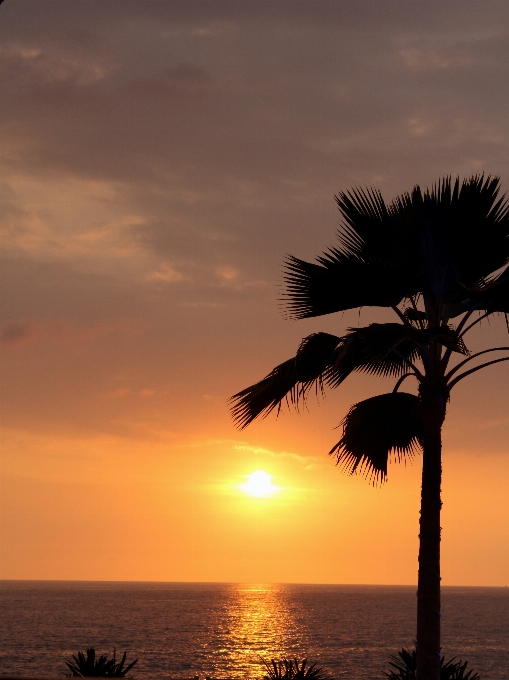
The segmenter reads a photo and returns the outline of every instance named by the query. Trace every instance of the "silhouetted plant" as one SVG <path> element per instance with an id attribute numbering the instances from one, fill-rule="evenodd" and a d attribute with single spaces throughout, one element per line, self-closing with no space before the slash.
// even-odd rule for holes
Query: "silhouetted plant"
<path id="1" fill-rule="evenodd" d="M 94 648 L 88 648 L 86 652 L 86 657 L 82 652 L 78 652 L 77 656 L 73 655 L 74 663 L 70 661 L 65 662 L 71 673 L 66 677 L 101 677 L 124 678 L 137 662 L 138 658 L 124 668 L 127 655 L 127 651 L 125 651 L 120 662 L 116 663 L 116 651 L 114 648 L 113 659 L 108 659 L 106 655 L 101 655 L 98 659 Z"/>
<path id="2" fill-rule="evenodd" d="M 299 663 L 297 659 L 291 659 L 283 658 L 279 660 L 272 659 L 270 663 L 263 660 L 267 673 L 263 676 L 263 680 L 326 680 L 330 677 L 324 672 L 323 668 L 316 667 L 316 663 L 307 667 L 307 659 L 304 659 Z"/>
<path id="3" fill-rule="evenodd" d="M 390 680 L 416 680 L 417 658 L 416 650 L 410 650 L 403 648 L 397 656 L 393 655 L 389 657 L 392 660 L 388 663 L 393 668 L 388 672 L 383 672 L 384 677 Z M 467 670 L 468 662 L 456 661 L 456 657 L 446 662 L 441 656 L 440 667 L 440 680 L 481 680 L 480 676 L 472 670 Z"/>
<path id="4" fill-rule="evenodd" d="M 330 452 L 348 473 L 359 471 L 375 481 L 385 481 L 390 453 L 401 460 L 421 449 L 423 455 L 417 591 L 417 659 L 419 680 L 437 680 L 440 669 L 440 527 L 442 456 L 442 428 L 452 388 L 465 378 L 487 366 L 509 360 L 508 355 L 470 367 L 470 362 L 492 352 L 508 351 L 509 347 L 492 347 L 470 355 L 463 339 L 473 326 L 493 314 L 509 314 L 509 206 L 504 196 L 500 197 L 500 179 L 478 175 L 461 182 L 447 177 L 425 192 L 418 186 L 387 204 L 378 190 L 357 188 L 335 197 L 343 219 L 338 243 L 311 263 L 291 256 L 286 261 L 286 297 L 291 318 L 301 319 L 368 307 L 393 309 L 397 323 L 373 323 L 365 327 L 349 328 L 340 336 L 320 332 L 304 337 L 294 357 L 274 368 L 264 379 L 237 393 L 231 398 L 234 422 L 243 429 L 256 418 L 280 410 L 284 401 L 298 407 L 312 391 L 323 392 L 325 387 L 338 388 L 354 370 L 397 380 L 391 393 L 377 395 L 352 406 L 343 421 L 343 436 Z M 418 395 L 398 392 L 402 382 L 410 376 L 418 382 Z M 459 360 L 451 369 L 450 363 L 453 356 Z"/>

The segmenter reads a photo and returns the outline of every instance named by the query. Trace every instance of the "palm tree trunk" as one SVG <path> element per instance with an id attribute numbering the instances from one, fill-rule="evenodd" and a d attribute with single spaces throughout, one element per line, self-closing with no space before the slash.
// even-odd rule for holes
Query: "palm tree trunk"
<path id="1" fill-rule="evenodd" d="M 419 555 L 417 625 L 417 680 L 439 680 L 440 672 L 440 540 L 441 482 L 441 428 L 445 413 L 445 404 L 443 399 L 435 396 L 431 403 L 426 400 L 422 403 L 425 430 L 423 440 L 423 460 L 419 544 Z"/>

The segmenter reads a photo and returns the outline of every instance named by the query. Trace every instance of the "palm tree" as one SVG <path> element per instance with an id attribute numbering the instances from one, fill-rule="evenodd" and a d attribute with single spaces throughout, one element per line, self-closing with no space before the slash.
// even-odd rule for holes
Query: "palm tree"
<path id="1" fill-rule="evenodd" d="M 289 256 L 285 264 L 286 302 L 291 318 L 302 319 L 368 306 L 392 308 L 398 321 L 347 329 L 342 337 L 318 332 L 303 339 L 294 358 L 275 367 L 264 379 L 231 397 L 232 416 L 241 429 L 258 417 L 280 409 L 284 401 L 298 407 L 314 387 L 316 391 L 338 387 L 354 370 L 397 379 L 393 391 L 354 404 L 344 419 L 342 438 L 331 450 L 339 465 L 351 473 L 359 471 L 376 483 L 386 480 L 388 456 L 392 451 L 400 459 L 422 449 L 423 457 L 419 546 L 417 629 L 417 677 L 421 680 L 438 680 L 440 669 L 440 574 L 441 430 L 452 388 L 466 377 L 483 368 L 509 359 L 508 355 L 472 365 L 471 361 L 491 352 L 508 351 L 509 347 L 493 347 L 470 355 L 464 342 L 466 333 L 490 314 L 509 314 L 509 206 L 504 196 L 499 197 L 500 179 L 481 175 L 462 181 L 445 178 L 423 193 L 419 186 L 386 204 L 377 189 L 354 189 L 335 196 L 343 221 L 338 243 L 311 263 Z M 398 390 L 409 376 L 417 380 L 418 396 Z M 451 358 L 458 357 L 459 361 L 451 368 Z"/>

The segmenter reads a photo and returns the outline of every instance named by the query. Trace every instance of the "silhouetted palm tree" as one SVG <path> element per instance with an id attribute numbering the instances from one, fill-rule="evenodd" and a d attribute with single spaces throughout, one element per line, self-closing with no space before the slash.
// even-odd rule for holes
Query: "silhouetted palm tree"
<path id="1" fill-rule="evenodd" d="M 331 449 L 339 464 L 352 473 L 360 470 L 374 481 L 386 479 L 389 452 L 394 451 L 399 459 L 420 449 L 423 453 L 419 556 L 417 629 L 418 680 L 438 680 L 440 664 L 440 578 L 441 430 L 452 388 L 465 377 L 491 364 L 508 360 L 509 356 L 494 359 L 469 368 L 468 363 L 486 353 L 509 350 L 509 346 L 492 348 L 470 355 L 464 343 L 465 334 L 482 319 L 495 313 L 509 313 L 509 205 L 499 194 L 499 179 L 478 175 L 462 182 L 443 179 L 423 193 L 418 186 L 387 205 L 376 189 L 355 189 L 335 197 L 343 218 L 338 244 L 311 263 L 290 256 L 286 262 L 287 303 L 291 317 L 301 319 L 367 306 L 392 308 L 398 319 L 396 323 L 374 323 L 362 328 L 349 328 L 342 337 L 318 332 L 303 339 L 295 357 L 274 368 L 267 377 L 232 397 L 232 414 L 237 425 L 243 429 L 257 417 L 280 409 L 283 401 L 298 406 L 314 388 L 337 387 L 355 370 L 398 379 L 393 391 L 354 404 L 344 419 L 342 439 Z M 410 376 L 418 381 L 418 396 L 398 391 L 403 381 Z M 453 355 L 466 355 L 453 367 L 448 366 Z"/>

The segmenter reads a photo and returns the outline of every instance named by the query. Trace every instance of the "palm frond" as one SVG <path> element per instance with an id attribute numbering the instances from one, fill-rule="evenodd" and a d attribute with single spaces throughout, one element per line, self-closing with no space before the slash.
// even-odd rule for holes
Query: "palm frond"
<path id="1" fill-rule="evenodd" d="M 66 665 L 71 672 L 70 676 L 75 677 L 105 677 L 124 678 L 129 671 L 134 667 L 138 660 L 137 658 L 125 668 L 124 667 L 127 655 L 125 651 L 121 660 L 117 663 L 114 649 L 113 658 L 109 659 L 106 655 L 97 656 L 94 648 L 88 648 L 86 651 L 86 657 L 80 650 L 77 656 L 73 655 L 74 663 L 70 661 L 65 661 Z"/>
<path id="2" fill-rule="evenodd" d="M 403 312 L 405 317 L 410 321 L 427 321 L 427 316 L 425 312 L 418 310 L 416 310 L 412 307 L 408 307 Z"/>
<path id="3" fill-rule="evenodd" d="M 509 204 L 500 193 L 500 179 L 476 175 L 462 182 L 446 177 L 424 193 L 417 185 L 411 193 L 399 196 L 387 207 L 379 191 L 372 189 L 355 189 L 335 197 L 343 218 L 343 225 L 339 233 L 339 246 L 329 250 L 312 263 L 290 256 L 286 263 L 285 279 L 287 286 L 286 296 L 290 314 L 296 318 L 305 318 L 365 306 L 391 307 L 397 305 L 402 299 L 420 292 L 441 297 L 448 304 L 464 303 L 472 297 L 467 293 L 480 291 L 494 273 L 509 262 Z"/>
<path id="4" fill-rule="evenodd" d="M 485 283 L 477 289 L 471 290 L 462 289 L 455 301 L 449 301 L 445 306 L 445 312 L 448 318 L 454 318 L 471 310 L 483 311 L 487 314 L 501 313 L 502 314 L 509 314 L 509 265 L 499 274 Z"/>
<path id="5" fill-rule="evenodd" d="M 335 389 L 354 371 L 362 371 L 381 377 L 399 377 L 412 366 L 414 361 L 419 358 L 424 348 L 434 341 L 463 354 L 468 353 L 461 338 L 457 338 L 452 328 L 418 329 L 408 325 L 395 323 L 375 324 L 366 327 L 352 328 L 342 337 L 324 333 L 313 334 L 303 339 L 295 357 L 275 367 L 265 378 L 234 395 L 230 400 L 233 419 L 237 426 L 243 429 L 259 416 L 266 416 L 275 409 L 279 409 L 284 401 L 298 408 L 299 404 L 305 401 L 312 387 L 323 392 L 324 385 Z"/>
<path id="6" fill-rule="evenodd" d="M 418 356 L 419 352 L 419 340 L 423 340 L 423 332 L 406 325 L 396 323 L 374 324 L 359 328 L 350 328 L 335 350 L 336 359 L 333 365 L 326 373 L 325 380 L 332 387 L 337 387 L 354 371 L 362 371 L 383 377 L 396 376 L 401 375 Z"/>
<path id="7" fill-rule="evenodd" d="M 262 659 L 266 672 L 262 680 L 327 680 L 329 676 L 325 673 L 323 668 L 317 667 L 316 663 L 307 666 L 307 659 L 303 659 L 300 663 L 297 659 L 291 659 L 283 658 L 277 661 L 273 659 L 269 663 Z"/>
<path id="8" fill-rule="evenodd" d="M 392 668 L 387 672 L 382 672 L 383 676 L 388 680 L 416 680 L 417 658 L 417 654 L 415 648 L 411 650 L 403 648 L 397 655 L 391 655 L 389 664 Z M 468 662 L 456 661 L 456 657 L 447 661 L 442 657 L 440 663 L 440 673 L 439 680 L 481 680 L 481 676 L 473 670 L 467 670 Z"/>
<path id="9" fill-rule="evenodd" d="M 509 266 L 503 270 L 501 274 L 489 283 L 485 288 L 479 292 L 477 297 L 481 303 L 479 308 L 483 309 L 490 313 L 509 313 Z"/>
<path id="10" fill-rule="evenodd" d="M 384 677 L 390 680 L 415 680 L 417 664 L 416 655 L 416 651 L 404 648 L 396 654 L 398 655 L 392 655 L 388 658 L 390 659 L 389 664 L 392 668 L 387 672 L 383 672 Z"/>
<path id="11" fill-rule="evenodd" d="M 366 327 L 350 328 L 335 349 L 336 360 L 332 366 L 325 371 L 324 380 L 330 387 L 337 387 L 354 371 L 361 371 L 382 377 L 397 377 L 409 369 L 433 341 L 462 354 L 469 354 L 462 339 L 457 337 L 453 328 L 446 326 L 427 329 L 419 329 L 406 324 L 390 323 L 381 324 L 375 323 Z"/>
<path id="12" fill-rule="evenodd" d="M 343 223 L 338 235 L 342 251 L 347 252 L 364 261 L 376 262 L 380 261 L 404 271 L 408 274 L 415 272 L 416 239 L 417 233 L 412 203 L 408 194 L 404 194 L 387 206 L 380 192 L 376 188 L 356 189 L 338 193 L 335 199 L 343 219 Z"/>
<path id="13" fill-rule="evenodd" d="M 445 326 L 441 326 L 428 329 L 426 331 L 422 331 L 423 335 L 427 335 L 429 345 L 429 341 L 433 341 L 437 342 L 453 352 L 456 352 L 463 355 L 468 355 L 469 351 L 462 337 L 458 337 L 455 330 L 452 326 L 449 325 Z"/>
<path id="14" fill-rule="evenodd" d="M 337 249 L 332 249 L 318 258 L 316 263 L 310 263 L 291 256 L 287 258 L 284 277 L 287 287 L 284 298 L 288 307 L 289 315 L 293 318 L 299 319 L 319 316 L 364 306 L 390 307 L 399 304 L 403 298 L 415 291 L 409 287 L 399 268 L 391 264 L 378 261 L 364 261 L 353 256 L 346 255 Z"/>
<path id="15" fill-rule="evenodd" d="M 421 442 L 423 428 L 419 410 L 419 398 L 411 394 L 400 392 L 379 395 L 355 404 L 342 421 L 343 435 L 341 439 L 331 450 L 330 454 L 336 456 L 337 464 L 351 475 L 358 470 L 374 481 L 384 481 L 387 476 L 387 465 L 390 452 L 394 451 L 398 457 L 413 456 Z"/>
<path id="16" fill-rule="evenodd" d="M 125 651 L 120 662 L 116 665 L 115 670 L 116 677 L 125 677 L 130 670 L 135 666 L 139 659 L 136 659 L 124 668 L 125 663 L 127 655 L 127 651 Z"/>
<path id="17" fill-rule="evenodd" d="M 285 264 L 286 297 L 290 315 L 296 318 L 312 317 L 364 306 L 396 306 L 405 298 L 420 293 L 431 294 L 442 297 L 448 304 L 459 304 L 469 297 L 465 291 L 479 291 L 492 274 L 509 262 L 509 205 L 504 196 L 499 199 L 500 179 L 478 175 L 462 181 L 446 177 L 424 193 L 417 185 L 411 193 L 399 196 L 387 206 L 376 189 L 357 189 L 341 193 L 335 198 L 344 221 L 339 234 L 339 246 L 326 251 L 313 263 L 290 256 Z"/>
<path id="18" fill-rule="evenodd" d="M 234 395 L 230 400 L 233 419 L 237 426 L 243 429 L 257 417 L 261 415 L 266 416 L 273 410 L 280 407 L 283 399 L 296 406 L 305 399 L 314 384 L 319 389 L 323 389 L 323 377 L 326 370 L 331 367 L 335 357 L 334 350 L 341 341 L 339 337 L 325 333 L 317 333 L 304 338 L 295 357 L 275 367 L 264 379 Z"/>
<path id="19" fill-rule="evenodd" d="M 482 286 L 490 275 L 509 262 L 509 205 L 504 196 L 500 197 L 500 181 L 498 177 L 485 176 L 481 174 L 470 177 L 461 183 L 456 179 L 453 186 L 450 178 L 439 183 L 425 196 L 429 202 L 436 204 L 439 208 L 458 280 L 462 285 L 473 288 Z"/>
<path id="20" fill-rule="evenodd" d="M 457 303 L 469 298 L 466 292 L 479 290 L 485 286 L 488 278 L 509 261 L 509 206 L 504 197 L 498 198 L 500 188 L 499 179 L 477 175 L 461 181 L 457 177 L 453 184 L 450 176 L 441 180 L 423 194 L 417 186 L 411 194 L 416 216 L 421 222 L 422 291 L 443 297 L 447 303 Z"/>

